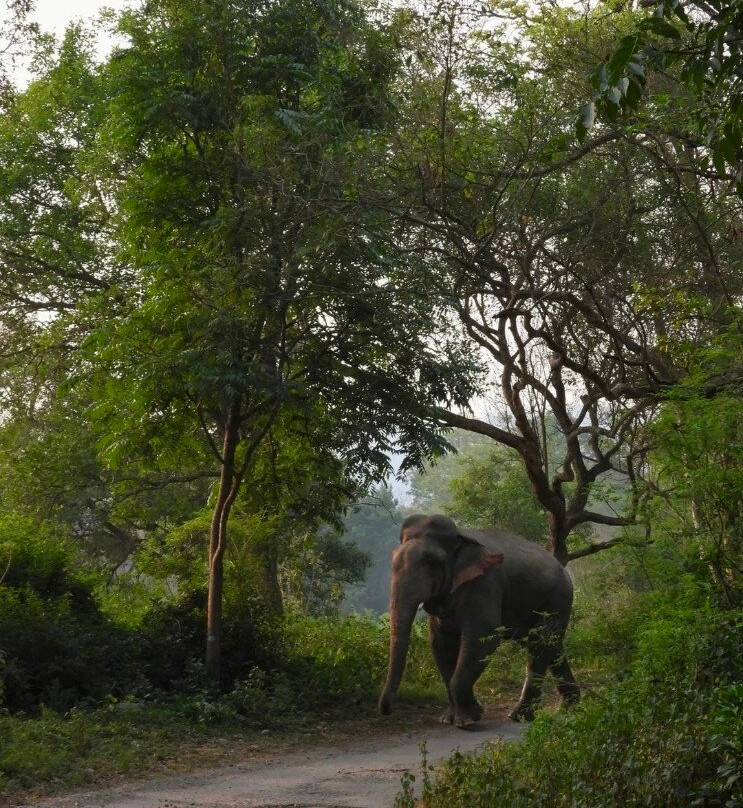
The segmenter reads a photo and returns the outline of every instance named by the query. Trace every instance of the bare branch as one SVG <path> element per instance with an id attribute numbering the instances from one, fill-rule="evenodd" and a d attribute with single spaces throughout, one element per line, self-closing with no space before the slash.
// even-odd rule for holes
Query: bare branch
<path id="1" fill-rule="evenodd" d="M 485 435 L 502 444 L 520 451 L 524 443 L 524 439 L 480 419 L 463 416 L 437 407 L 434 412 L 437 418 L 450 426 Z"/>

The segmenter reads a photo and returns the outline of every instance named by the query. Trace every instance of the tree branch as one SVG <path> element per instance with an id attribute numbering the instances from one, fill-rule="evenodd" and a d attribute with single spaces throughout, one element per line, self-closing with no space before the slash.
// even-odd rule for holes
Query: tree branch
<path id="1" fill-rule="evenodd" d="M 612 539 L 601 542 L 592 543 L 585 547 L 569 553 L 567 559 L 568 562 L 591 555 L 614 546 L 622 542 L 622 538 L 617 537 Z"/>
<path id="2" fill-rule="evenodd" d="M 524 439 L 482 420 L 463 416 L 441 408 L 435 408 L 434 412 L 435 416 L 449 426 L 455 427 L 487 436 L 500 443 L 516 450 L 520 451 L 524 443 Z"/>

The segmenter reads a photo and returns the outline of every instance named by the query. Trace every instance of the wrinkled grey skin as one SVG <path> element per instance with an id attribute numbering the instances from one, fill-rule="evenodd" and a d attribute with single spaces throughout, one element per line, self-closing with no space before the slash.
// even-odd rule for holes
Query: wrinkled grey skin
<path id="1" fill-rule="evenodd" d="M 563 651 L 563 639 L 570 615 L 573 597 L 572 583 L 564 568 L 548 551 L 511 533 L 460 530 L 452 520 L 442 515 L 417 515 L 408 517 L 402 525 L 400 546 L 393 552 L 390 609 L 391 633 L 388 675 L 379 703 L 379 712 L 389 714 L 403 673 L 412 624 L 420 603 L 429 614 L 429 632 L 432 651 L 449 695 L 449 707 L 441 720 L 463 728 L 480 719 L 483 709 L 473 695 L 473 686 L 485 668 L 487 659 L 502 639 L 514 639 L 525 645 L 528 653 L 527 673 L 519 702 L 511 714 L 513 720 L 532 720 L 541 694 L 542 682 L 548 669 L 555 678 L 564 704 L 577 702 L 581 695 Z"/>

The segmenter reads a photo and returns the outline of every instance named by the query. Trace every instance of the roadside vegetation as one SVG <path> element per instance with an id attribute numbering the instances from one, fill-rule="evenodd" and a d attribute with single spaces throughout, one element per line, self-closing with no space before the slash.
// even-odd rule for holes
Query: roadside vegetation
<path id="1" fill-rule="evenodd" d="M 388 4 L 362 0 L 153 0 L 101 19 L 118 44 L 99 54 L 93 21 L 74 23 L 59 40 L 46 34 L 29 1 L 7 0 L 0 24 L 0 801 L 14 802 L 79 786 L 316 743 L 318 732 L 342 739 L 435 719 L 445 695 L 427 646 L 425 620 L 416 624 L 396 718 L 383 721 L 372 713 L 387 664 L 389 556 L 408 512 L 444 512 L 470 527 L 511 529 L 547 547 L 570 572 L 577 592 L 567 648 L 585 698 L 572 712 L 556 712 L 550 698 L 522 744 L 454 758 L 436 773 L 424 765 L 422 806 L 615 806 L 734 808 L 743 805 L 740 635 L 743 555 L 743 238 L 740 14 L 736 3 L 552 4 L 446 0 Z M 480 681 L 480 697 L 490 708 L 514 702 L 521 682 L 522 652 L 504 645 Z M 14 69 L 25 58 L 32 80 L 20 87 Z M 408 778 L 399 804 L 415 803 Z"/>
<path id="2" fill-rule="evenodd" d="M 375 693 L 386 671 L 389 630 L 384 616 L 309 615 L 288 609 L 281 619 L 264 617 L 259 629 L 246 633 L 244 613 L 225 615 L 225 648 L 229 649 L 228 683 L 221 691 L 210 688 L 204 674 L 203 593 L 178 594 L 165 602 L 155 597 L 140 606 L 138 620 L 131 619 L 129 581 L 122 583 L 126 596 L 109 586 L 112 602 L 103 597 L 100 576 L 75 564 L 72 549 L 58 538 L 33 530 L 19 535 L 17 522 L 11 539 L 6 531 L 1 549 L 11 558 L 0 593 L 0 679 L 4 709 L 0 717 L 0 800 L 28 793 L 44 793 L 74 786 L 212 763 L 225 763 L 261 752 L 316 742 L 319 733 L 327 740 L 385 731 L 380 719 L 374 715 Z M 430 718 L 443 697 L 427 647 L 425 623 L 419 622 L 414 635 L 410 673 L 403 696 L 408 706 L 395 723 L 404 727 L 424 716 Z M 154 584 L 143 591 L 158 592 Z"/>
<path id="3" fill-rule="evenodd" d="M 454 805 L 527 807 L 610 806 L 740 806 L 742 792 L 740 763 L 743 744 L 741 735 L 740 620 L 718 614 L 695 596 L 683 606 L 655 600 L 653 614 L 638 634 L 635 657 L 620 679 L 588 692 L 579 708 L 570 713 L 543 711 L 520 743 L 493 745 L 480 755 L 456 754 L 434 772 L 423 758 L 421 771 L 405 780 L 396 804 L 400 807 L 418 805 L 434 808 Z M 416 777 L 424 790 L 419 800 L 413 797 Z"/>
<path id="4" fill-rule="evenodd" d="M 743 627 L 739 557 L 729 556 L 731 541 L 739 541 L 728 511 L 741 503 L 741 410 L 737 396 L 702 401 L 688 388 L 665 411 L 653 427 L 658 440 L 655 456 L 661 474 L 674 473 L 679 489 L 652 513 L 653 543 L 629 542 L 596 559 L 585 559 L 575 568 L 576 603 L 565 646 L 583 687 L 583 701 L 570 711 L 543 709 L 521 743 L 493 745 L 484 754 L 456 754 L 437 771 L 422 756 L 421 770 L 404 779 L 397 808 L 444 808 L 451 805 L 567 808 L 577 806 L 608 808 L 615 805 L 723 808 L 743 806 L 743 647 L 740 640 Z M 694 508 L 694 491 L 705 500 Z M 724 570 L 717 566 L 724 555 Z"/>

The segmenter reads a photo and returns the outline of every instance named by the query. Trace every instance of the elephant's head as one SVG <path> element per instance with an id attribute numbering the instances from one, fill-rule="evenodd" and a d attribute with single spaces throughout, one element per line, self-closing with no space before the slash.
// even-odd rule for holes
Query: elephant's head
<path id="1" fill-rule="evenodd" d="M 417 515 L 406 518 L 401 530 L 401 545 L 393 552 L 390 604 L 390 655 L 387 679 L 379 702 L 379 711 L 385 715 L 391 712 L 393 701 L 403 674 L 412 624 L 420 604 L 435 598 L 443 598 L 454 593 L 464 584 L 484 574 L 489 568 L 502 562 L 503 555 L 491 553 L 475 540 L 463 536 L 450 518 L 440 515 Z"/>

